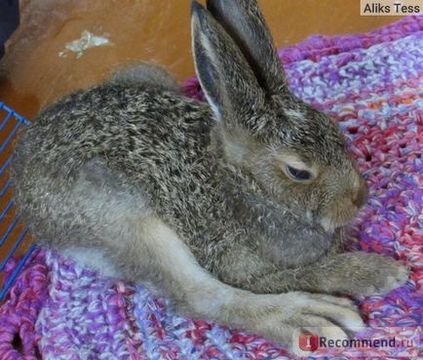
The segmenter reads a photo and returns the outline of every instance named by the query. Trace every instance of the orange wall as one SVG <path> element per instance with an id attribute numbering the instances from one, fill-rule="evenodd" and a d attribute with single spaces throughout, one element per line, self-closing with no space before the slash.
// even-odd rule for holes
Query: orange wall
<path id="1" fill-rule="evenodd" d="M 193 74 L 193 69 L 190 48 L 189 0 L 69 0 L 60 2 L 51 0 L 35 1 L 21 0 L 21 26 L 11 38 L 6 55 L 1 64 L 0 79 L 0 98 L 6 99 L 8 103 L 27 116 L 32 116 L 42 107 L 62 95 L 72 90 L 89 86 L 101 80 L 115 67 L 138 60 L 147 60 L 166 65 L 180 81 Z M 268 21 L 278 47 L 298 42 L 311 34 L 333 34 L 349 32 L 363 32 L 395 20 L 393 17 L 360 17 L 359 12 L 359 0 L 260 0 L 260 4 Z M 88 30 L 97 35 L 107 35 L 115 45 L 88 50 L 79 60 L 73 54 L 61 59 L 58 55 L 68 42 L 79 38 L 83 30 Z"/>

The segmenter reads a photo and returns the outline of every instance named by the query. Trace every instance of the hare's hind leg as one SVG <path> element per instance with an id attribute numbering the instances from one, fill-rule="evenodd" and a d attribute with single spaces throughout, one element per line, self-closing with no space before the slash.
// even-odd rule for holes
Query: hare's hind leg
<path id="1" fill-rule="evenodd" d="M 149 89 L 167 91 L 180 92 L 180 87 L 176 81 L 164 68 L 154 64 L 148 63 L 140 63 L 127 66 L 117 70 L 112 74 L 108 81 L 110 84 L 117 84 L 125 86 L 136 86 L 147 90 Z"/>
<path id="2" fill-rule="evenodd" d="M 346 332 L 362 326 L 361 318 L 348 301 L 329 296 L 295 292 L 278 295 L 258 295 L 226 285 L 201 268 L 187 246 L 176 233 L 155 215 L 146 196 L 139 187 L 130 186 L 121 174 L 107 168 L 101 159 L 94 159 L 83 167 L 76 182 L 67 185 L 71 188 L 64 192 L 59 180 L 51 179 L 30 196 L 44 194 L 44 198 L 37 197 L 41 203 L 32 204 L 33 220 L 44 230 L 42 234 L 52 246 L 61 248 L 78 247 L 98 248 L 105 252 L 125 278 L 138 282 L 149 281 L 162 289 L 184 315 L 208 319 L 263 335 L 286 344 L 294 351 L 299 340 L 294 336 L 300 329 L 308 330 L 321 336 L 343 338 Z"/>
<path id="3" fill-rule="evenodd" d="M 129 225 L 136 236 L 129 239 L 125 250 L 118 255 L 125 261 L 123 269 L 125 275 L 133 280 L 138 280 L 140 269 L 149 269 L 149 280 L 159 285 L 174 303 L 177 310 L 188 316 L 208 319 L 237 328 L 257 333 L 288 345 L 293 350 L 297 350 L 298 339 L 296 336 L 300 330 L 308 330 L 322 336 L 341 338 L 346 337 L 346 332 L 355 330 L 363 326 L 360 316 L 349 301 L 325 295 L 317 295 L 299 292 L 276 295 L 258 295 L 226 285 L 201 268 L 189 249 L 173 230 L 155 216 L 141 218 Z"/>

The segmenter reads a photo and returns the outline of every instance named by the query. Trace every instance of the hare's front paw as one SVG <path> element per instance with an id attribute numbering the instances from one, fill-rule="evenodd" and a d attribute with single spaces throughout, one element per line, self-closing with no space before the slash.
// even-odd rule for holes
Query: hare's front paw
<path id="1" fill-rule="evenodd" d="M 377 254 L 371 254 L 359 252 L 350 254 L 351 258 L 349 263 L 351 265 L 349 273 L 347 275 L 349 279 L 348 284 L 351 288 L 346 291 L 353 295 L 361 295 L 384 294 L 402 285 L 407 281 L 409 274 L 408 269 L 400 263 L 388 257 Z"/>

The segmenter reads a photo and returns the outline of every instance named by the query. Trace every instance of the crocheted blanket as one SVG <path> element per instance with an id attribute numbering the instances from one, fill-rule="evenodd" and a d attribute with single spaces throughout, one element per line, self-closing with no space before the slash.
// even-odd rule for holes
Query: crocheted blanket
<path id="1" fill-rule="evenodd" d="M 369 339 L 396 338 L 395 346 L 379 348 L 319 349 L 309 355 L 314 357 L 333 356 L 358 358 L 364 356 L 417 358 L 419 336 L 418 327 L 422 325 L 423 235 L 423 84 L 423 17 L 407 17 L 396 23 L 366 34 L 331 37 L 315 36 L 298 45 L 280 50 L 279 54 L 284 64 L 291 87 L 297 95 L 338 120 L 351 145 L 351 149 L 370 186 L 370 199 L 352 226 L 351 248 L 387 254 L 403 261 L 413 268 L 408 283 L 384 297 L 376 296 L 356 299 L 370 327 L 358 335 Z M 134 285 L 98 276 L 94 271 L 82 268 L 54 253 L 41 249 L 36 252 L 12 288 L 6 302 L 0 309 L 0 359 L 146 359 L 293 359 L 281 346 L 254 335 L 226 328 L 205 320 L 192 320 L 178 316 L 168 308 L 166 299 L 157 298 L 142 285 Z M 202 99 L 201 91 L 196 78 L 185 83 L 185 94 Z"/>

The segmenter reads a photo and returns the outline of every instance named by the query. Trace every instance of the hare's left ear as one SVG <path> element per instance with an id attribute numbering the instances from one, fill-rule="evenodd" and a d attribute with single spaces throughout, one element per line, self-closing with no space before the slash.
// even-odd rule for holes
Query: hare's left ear
<path id="1" fill-rule="evenodd" d="M 207 10 L 194 0 L 192 6 L 192 45 L 196 70 L 200 83 L 208 101 L 218 118 L 225 122 L 234 121 L 240 125 L 247 126 L 246 121 L 251 121 L 247 115 L 252 113 L 264 103 L 264 93 L 245 58 L 233 40 Z M 236 125 L 229 123 L 225 125 Z"/>
<path id="2" fill-rule="evenodd" d="M 277 54 L 269 29 L 259 8 L 256 0 L 207 0 L 207 8 L 234 40 L 251 66 L 259 83 L 268 95 L 278 94 L 282 91 L 288 91 L 282 66 Z"/>

